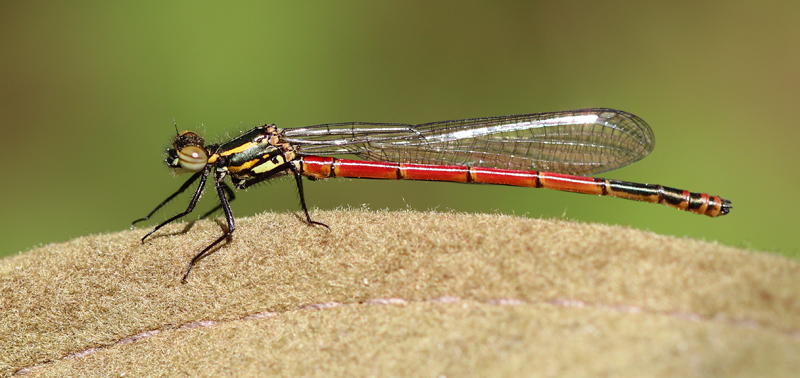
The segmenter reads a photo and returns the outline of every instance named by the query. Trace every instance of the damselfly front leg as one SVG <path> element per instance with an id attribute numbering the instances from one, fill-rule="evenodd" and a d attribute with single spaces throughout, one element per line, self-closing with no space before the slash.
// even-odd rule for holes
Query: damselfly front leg
<path id="1" fill-rule="evenodd" d="M 145 217 L 135 220 L 131 224 L 131 229 L 133 229 L 136 223 L 143 221 L 149 220 L 151 216 L 168 203 L 178 195 L 182 193 L 203 174 L 199 172 L 191 176 L 178 190 L 163 201 L 153 210 L 147 215 Z"/>
<path id="2" fill-rule="evenodd" d="M 158 225 L 141 239 L 142 243 L 144 243 L 145 239 L 157 231 L 164 226 L 192 212 L 197 203 L 202 195 L 203 189 L 204 187 L 211 169 L 207 166 L 201 174 L 195 174 L 200 177 L 200 182 L 186 210 L 166 220 Z M 181 190 L 171 196 L 146 217 L 148 218 L 158 209 L 181 192 L 197 178 L 195 176 L 185 183 Z"/>

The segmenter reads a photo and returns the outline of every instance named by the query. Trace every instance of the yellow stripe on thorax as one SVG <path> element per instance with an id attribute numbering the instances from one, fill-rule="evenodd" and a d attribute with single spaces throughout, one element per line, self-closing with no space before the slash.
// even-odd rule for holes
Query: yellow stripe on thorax
<path id="1" fill-rule="evenodd" d="M 238 172 L 249 169 L 256 165 L 260 160 L 259 158 L 255 158 L 247 161 L 242 164 L 234 166 L 233 165 L 229 166 L 228 165 L 228 170 L 233 173 Z"/>
<path id="2" fill-rule="evenodd" d="M 229 156 L 236 153 L 239 153 L 253 147 L 257 145 L 257 143 L 251 142 L 247 142 L 245 143 L 232 149 L 227 150 L 220 153 L 221 156 Z"/>
<path id="3" fill-rule="evenodd" d="M 269 160 L 265 161 L 262 163 L 256 166 L 251 171 L 258 174 L 270 171 L 275 169 L 279 166 L 285 163 L 286 161 L 284 157 L 280 155 L 278 155 Z"/>

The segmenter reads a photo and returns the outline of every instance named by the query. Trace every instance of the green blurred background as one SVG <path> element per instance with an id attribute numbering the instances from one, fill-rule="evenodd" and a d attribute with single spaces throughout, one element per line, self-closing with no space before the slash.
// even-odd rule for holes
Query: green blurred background
<path id="1" fill-rule="evenodd" d="M 162 164 L 162 152 L 173 136 L 173 117 L 181 128 L 199 131 L 212 142 L 266 122 L 288 127 L 347 121 L 418 123 L 451 119 L 595 107 L 615 107 L 639 115 L 651 125 L 657 137 L 656 151 L 639 163 L 601 176 L 608 178 L 660 184 L 724 196 L 735 204 L 730 216 L 713 219 L 650 204 L 537 189 L 443 183 L 354 180 L 330 180 L 305 184 L 309 205 L 315 208 L 357 207 L 503 213 L 625 225 L 664 234 L 696 238 L 800 257 L 800 208 L 795 197 L 800 186 L 797 109 L 800 102 L 800 6 L 790 1 L 628 2 L 565 1 L 549 3 L 510 1 L 182 2 L 5 2 L 0 2 L 0 96 L 2 183 L 0 187 L 0 255 L 89 234 L 122 231 L 180 186 L 185 177 L 174 178 Z M 266 211 L 299 211 L 298 198 L 292 180 L 280 180 L 240 193 L 233 206 L 237 218 Z M 141 228 L 141 232 L 186 206 L 188 194 Z M 208 191 L 197 212 L 211 208 L 218 201 Z"/>

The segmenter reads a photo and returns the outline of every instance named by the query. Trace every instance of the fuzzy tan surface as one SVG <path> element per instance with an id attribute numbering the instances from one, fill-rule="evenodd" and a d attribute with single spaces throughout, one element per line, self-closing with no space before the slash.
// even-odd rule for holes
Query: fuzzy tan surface
<path id="1" fill-rule="evenodd" d="M 335 211 L 313 213 L 314 219 L 331 225 L 331 230 L 307 226 L 293 214 L 265 214 L 237 220 L 237 230 L 227 244 L 197 264 L 185 285 L 179 280 L 188 260 L 223 231 L 218 220 L 172 225 L 157 233 L 150 244 L 138 243 L 146 228 L 106 235 L 94 235 L 44 247 L 0 261 L 0 374 L 35 376 L 259 376 L 649 376 L 795 376 L 800 369 L 800 263 L 787 258 L 619 227 L 507 216 L 448 213 Z"/>

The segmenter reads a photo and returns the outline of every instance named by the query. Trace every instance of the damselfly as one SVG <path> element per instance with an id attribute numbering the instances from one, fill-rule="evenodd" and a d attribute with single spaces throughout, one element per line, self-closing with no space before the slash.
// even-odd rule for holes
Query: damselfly
<path id="1" fill-rule="evenodd" d="M 299 193 L 301 207 L 309 224 L 329 227 L 322 223 L 311 220 L 304 198 L 302 176 L 314 180 L 334 177 L 464 182 L 544 188 L 657 203 L 711 217 L 727 214 L 731 208 L 730 201 L 715 196 L 662 186 L 596 178 L 586 176 L 623 167 L 648 155 L 654 147 L 654 137 L 651 129 L 640 117 L 619 110 L 596 108 L 590 109 L 446 121 L 414 125 L 391 123 L 336 123 L 289 129 L 279 129 L 274 125 L 258 126 L 225 143 L 207 145 L 197 133 L 186 131 L 177 134 L 165 160 L 168 167 L 194 173 L 182 186 L 145 217 L 132 222 L 146 221 L 159 209 L 198 180 L 199 184 L 186 210 L 164 221 L 143 237 L 142 241 L 164 226 L 192 212 L 200 197 L 208 177 L 212 176 L 221 203 L 205 215 L 222 208 L 227 221 L 228 230 L 189 261 L 183 277 L 184 282 L 195 263 L 210 250 L 233 233 L 235 226 L 229 203 L 236 197 L 224 180 L 228 176 L 236 189 L 243 189 L 263 181 L 286 174 L 293 174 Z M 353 155 L 363 160 L 339 159 L 333 155 Z"/>

